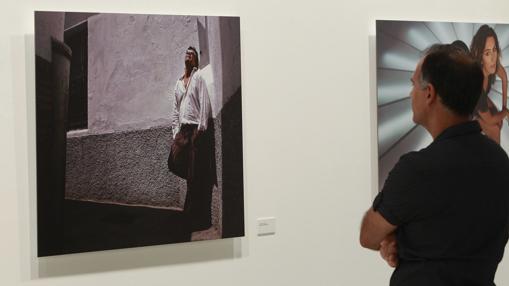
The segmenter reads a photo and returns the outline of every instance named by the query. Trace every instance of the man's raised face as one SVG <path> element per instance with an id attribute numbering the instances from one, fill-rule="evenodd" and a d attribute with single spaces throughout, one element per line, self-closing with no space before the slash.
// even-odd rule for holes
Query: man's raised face
<path id="1" fill-rule="evenodd" d="M 195 67 L 196 65 L 196 55 L 194 51 L 190 49 L 187 49 L 185 55 L 185 62 L 186 66 L 191 67 Z"/>

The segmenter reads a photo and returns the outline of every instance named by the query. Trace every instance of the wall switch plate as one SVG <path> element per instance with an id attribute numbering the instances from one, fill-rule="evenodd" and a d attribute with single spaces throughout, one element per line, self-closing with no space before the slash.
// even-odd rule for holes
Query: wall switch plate
<path id="1" fill-rule="evenodd" d="M 266 217 L 262 218 L 258 218 L 257 221 L 258 232 L 258 236 L 273 235 L 275 234 L 276 228 L 276 218 L 274 217 Z"/>

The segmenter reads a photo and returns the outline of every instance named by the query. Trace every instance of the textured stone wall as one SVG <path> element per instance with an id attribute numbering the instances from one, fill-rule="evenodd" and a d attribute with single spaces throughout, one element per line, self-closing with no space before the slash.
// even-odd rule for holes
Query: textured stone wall
<path id="1" fill-rule="evenodd" d="M 167 127 L 157 127 L 149 129 L 119 132 L 107 134 L 80 136 L 69 136 L 67 142 L 66 187 L 66 198 L 69 199 L 132 205 L 139 205 L 162 208 L 183 209 L 186 193 L 186 182 L 168 171 L 167 164 L 167 158 L 171 142 L 171 129 Z M 212 205 L 212 224 L 221 236 L 222 222 L 222 177 L 217 177 L 220 182 L 213 190 Z M 222 174 L 222 148 L 218 140 L 222 135 L 220 119 L 215 119 L 216 155 L 218 175 Z"/>
<path id="2" fill-rule="evenodd" d="M 185 181 L 175 176 L 168 171 L 167 164 L 171 133 L 170 127 L 112 133 L 108 134 L 69 137 L 67 143 L 66 197 L 72 199 L 145 205 L 160 207 L 177 208 L 182 208 L 185 194 Z"/>

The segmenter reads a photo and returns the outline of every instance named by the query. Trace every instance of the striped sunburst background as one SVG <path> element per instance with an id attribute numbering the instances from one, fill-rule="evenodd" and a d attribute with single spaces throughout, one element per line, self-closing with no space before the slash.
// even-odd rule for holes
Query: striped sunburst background
<path id="1" fill-rule="evenodd" d="M 410 79 L 419 59 L 427 48 L 436 43 L 451 43 L 459 38 L 469 47 L 474 34 L 483 23 L 420 22 L 402 21 L 376 21 L 377 82 L 378 142 L 379 176 L 379 189 L 381 189 L 389 172 L 398 160 L 400 156 L 410 151 L 418 150 L 428 145 L 433 138 L 420 126 L 415 125 L 412 119 L 411 101 L 410 97 L 411 85 Z M 509 74 L 509 24 L 487 24 L 493 27 L 498 37 L 501 53 L 501 62 Z M 500 110 L 502 103 L 502 86 L 499 77 L 488 95 Z M 504 121 L 501 137 L 501 143 L 505 150 L 509 151 L 509 127 L 507 121 Z"/>

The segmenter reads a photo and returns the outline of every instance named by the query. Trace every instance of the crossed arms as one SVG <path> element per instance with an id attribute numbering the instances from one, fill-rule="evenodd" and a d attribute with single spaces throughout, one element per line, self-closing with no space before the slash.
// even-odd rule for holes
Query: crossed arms
<path id="1" fill-rule="evenodd" d="M 396 267 L 398 262 L 395 232 L 397 226 L 391 224 L 379 213 L 370 208 L 366 213 L 362 221 L 360 235 L 360 243 L 363 247 L 374 250 L 379 251 L 383 259 L 392 267 Z"/>

